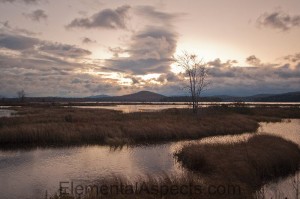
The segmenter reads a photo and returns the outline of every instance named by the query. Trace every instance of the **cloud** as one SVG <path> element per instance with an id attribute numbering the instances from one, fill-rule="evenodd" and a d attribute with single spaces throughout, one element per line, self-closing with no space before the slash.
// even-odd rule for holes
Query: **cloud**
<path id="1" fill-rule="evenodd" d="M 134 57 L 138 57 L 142 59 L 161 59 L 170 58 L 174 53 L 176 49 L 177 41 L 177 35 L 175 32 L 164 27 L 160 27 L 150 26 L 148 27 L 132 36 L 132 41 L 133 41 L 128 52 Z"/>
<path id="2" fill-rule="evenodd" d="M 68 28 L 96 28 L 117 29 L 127 29 L 128 11 L 129 13 L 130 6 L 126 5 L 121 6 L 115 9 L 116 10 L 110 9 L 105 9 L 100 11 L 92 16 L 88 18 L 78 18 L 74 19 L 71 23 L 66 26 Z"/>
<path id="3" fill-rule="evenodd" d="M 86 74 L 85 71 L 94 70 L 100 70 L 101 66 L 89 63 L 85 63 L 85 57 L 92 52 L 72 45 L 46 41 L 35 38 L 17 34 L 0 32 L 0 86 L 0 95 L 5 96 L 16 97 L 16 90 L 23 89 L 31 96 L 87 96 L 99 92 L 104 93 L 117 92 L 124 88 L 118 85 L 117 80 L 99 75 L 94 75 Z M 77 71 L 83 71 L 80 73 Z"/>
<path id="4" fill-rule="evenodd" d="M 299 62 L 300 64 L 300 53 L 295 53 L 297 54 L 289 55 L 285 56 L 284 59 L 285 60 L 289 61 L 290 62 L 294 62 L 292 63 Z"/>
<path id="5" fill-rule="evenodd" d="M 74 58 L 78 58 L 86 56 L 91 54 L 91 52 L 87 50 L 80 48 L 77 47 L 73 45 L 63 44 L 58 43 L 44 42 L 38 49 L 38 50 L 57 56 Z"/>
<path id="6" fill-rule="evenodd" d="M 23 15 L 34 21 L 40 22 L 38 21 L 42 20 L 46 20 L 48 17 L 44 10 L 39 9 L 37 10 L 36 10 L 32 12 L 27 14 L 25 12 Z"/>
<path id="7" fill-rule="evenodd" d="M 33 48 L 33 47 L 39 43 L 39 40 L 35 38 L 23 36 L 21 35 L 13 35 L 2 33 L 0 33 L 0 48 L 6 48 L 12 50 L 24 50 Z"/>
<path id="8" fill-rule="evenodd" d="M 252 55 L 246 58 L 246 63 L 251 64 L 249 65 L 257 66 L 261 64 L 261 60 L 256 57 L 255 55 Z"/>
<path id="9" fill-rule="evenodd" d="M 87 50 L 80 48 L 77 47 L 73 45 L 64 44 L 45 41 L 40 40 L 36 38 L 20 35 L 14 34 L 0 33 L 0 48 L 1 48 L 18 51 L 23 53 L 24 54 L 39 54 L 39 52 L 41 52 L 49 54 L 53 56 L 58 56 L 68 58 L 80 58 L 91 54 L 91 52 Z"/>
<path id="10" fill-rule="evenodd" d="M 208 66 L 211 66 L 219 68 L 226 67 L 232 67 L 234 63 L 235 64 L 239 63 L 235 60 L 226 60 L 228 61 L 224 63 L 220 62 L 222 61 L 218 58 L 213 61 L 211 61 L 207 62 Z"/>
<path id="11" fill-rule="evenodd" d="M 34 36 L 39 34 L 40 33 L 33 32 L 26 29 L 15 27 L 11 27 L 8 21 L 4 21 L 6 22 L 0 22 L 0 33 L 6 33 L 15 34 L 19 34 L 27 36 Z"/>
<path id="12" fill-rule="evenodd" d="M 172 56 L 175 52 L 178 38 L 177 34 L 169 28 L 153 26 L 149 26 L 144 29 L 135 33 L 132 37 L 129 45 L 126 51 L 130 56 L 129 57 L 106 60 L 106 67 L 122 70 L 134 74 L 164 73 L 168 71 L 173 60 Z"/>
<path id="13" fill-rule="evenodd" d="M 260 16 L 257 20 L 257 25 L 258 23 L 259 27 L 267 27 L 276 29 L 284 31 L 286 31 L 292 28 L 296 27 L 300 27 L 300 15 L 295 15 L 293 16 L 288 14 L 281 11 L 274 11 L 276 12 L 269 13 L 265 13 Z"/>
<path id="14" fill-rule="evenodd" d="M 104 64 L 106 68 L 110 68 L 112 70 L 118 70 L 123 71 L 132 75 L 142 75 L 154 73 L 167 73 L 170 69 L 170 65 L 173 61 L 173 55 L 176 51 L 178 36 L 177 32 L 173 28 L 172 24 L 179 16 L 179 14 L 167 13 L 158 10 L 151 6 L 139 6 L 133 8 L 138 16 L 141 20 L 149 19 L 151 20 L 145 21 L 145 26 L 140 29 L 141 30 L 134 31 L 126 47 L 108 48 L 114 54 L 114 58 L 105 60 Z M 126 57 L 122 57 L 120 56 L 126 52 Z"/>
<path id="15" fill-rule="evenodd" d="M 21 2 L 27 4 L 36 4 L 41 0 L 0 0 L 0 3 L 10 3 Z"/>
<path id="16" fill-rule="evenodd" d="M 151 6 L 138 6 L 135 8 L 135 12 L 136 12 L 138 16 L 141 16 L 148 19 L 152 20 L 152 21 L 161 23 L 162 22 L 168 25 L 170 25 L 176 20 L 180 17 L 184 15 L 183 13 L 168 13 L 160 11 L 158 11 L 155 7 Z"/>
<path id="17" fill-rule="evenodd" d="M 260 61 L 258 62 L 259 59 L 254 56 L 250 56 L 246 59 L 253 65 L 249 67 L 236 66 L 226 67 L 227 62 L 223 62 L 219 59 L 218 59 L 219 66 L 213 67 L 209 69 L 209 74 L 212 84 L 209 93 L 212 94 L 219 94 L 248 95 L 262 93 L 276 93 L 294 91 L 299 91 L 300 73 L 300 67 L 294 66 L 286 62 L 281 64 L 277 63 L 268 64 Z"/>
<path id="18" fill-rule="evenodd" d="M 183 80 L 182 76 L 180 75 L 182 74 L 176 74 L 172 72 L 169 71 L 169 72 L 162 74 L 158 77 L 157 81 L 164 83 L 165 82 L 179 82 Z"/>
<path id="19" fill-rule="evenodd" d="M 82 43 L 84 44 L 88 44 L 95 43 L 98 41 L 94 40 L 93 40 L 87 37 L 83 37 L 85 38 L 82 38 Z"/>
<path id="20" fill-rule="evenodd" d="M 127 52 L 126 50 L 120 47 L 113 47 L 115 48 L 109 47 L 108 50 L 114 54 L 112 55 L 116 58 L 118 58 L 120 54 Z"/>

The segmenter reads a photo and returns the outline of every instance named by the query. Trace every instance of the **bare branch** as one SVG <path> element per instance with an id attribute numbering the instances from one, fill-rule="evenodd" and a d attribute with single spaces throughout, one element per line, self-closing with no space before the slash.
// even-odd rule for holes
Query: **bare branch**
<path id="1" fill-rule="evenodd" d="M 176 61 L 177 65 L 185 70 L 185 73 L 188 80 L 188 84 L 187 89 L 191 97 L 193 108 L 193 112 L 197 114 L 200 97 L 202 93 L 209 84 L 208 79 L 208 75 L 207 64 L 203 62 L 203 59 L 199 60 L 197 56 L 198 55 L 192 54 L 187 53 L 189 52 L 183 51 L 182 55 L 177 57 Z"/>

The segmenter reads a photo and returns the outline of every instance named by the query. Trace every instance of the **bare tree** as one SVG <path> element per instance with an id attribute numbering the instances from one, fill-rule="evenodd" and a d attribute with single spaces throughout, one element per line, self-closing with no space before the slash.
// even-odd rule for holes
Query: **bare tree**
<path id="1" fill-rule="evenodd" d="M 24 102 L 25 100 L 26 94 L 24 90 L 23 89 L 19 91 L 18 90 L 17 95 L 18 97 L 21 102 Z"/>
<path id="2" fill-rule="evenodd" d="M 191 96 L 193 113 L 197 113 L 198 112 L 200 97 L 205 88 L 209 85 L 208 78 L 208 73 L 207 64 L 202 61 L 204 60 L 199 60 L 196 54 L 190 54 L 184 51 L 182 55 L 177 57 L 176 60 L 177 65 L 185 70 L 186 78 L 188 82 L 186 86 L 185 87 L 190 95 Z"/>

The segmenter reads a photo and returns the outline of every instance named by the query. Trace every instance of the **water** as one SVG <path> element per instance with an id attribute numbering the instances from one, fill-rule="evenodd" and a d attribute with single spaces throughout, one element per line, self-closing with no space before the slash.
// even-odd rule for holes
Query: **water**
<path id="1" fill-rule="evenodd" d="M 16 111 L 12 110 L 2 109 L 1 105 L 0 107 L 0 118 L 3 117 L 11 117 L 12 115 L 16 113 Z M 5 108 L 7 108 L 6 106 Z"/>
<path id="2" fill-rule="evenodd" d="M 24 198 L 24 197 L 33 198 L 44 195 L 46 190 L 50 193 L 56 192 L 59 187 L 59 181 L 96 180 L 111 175 L 122 175 L 133 179 L 145 175 L 158 175 L 166 173 L 171 174 L 180 175 L 183 171 L 180 166 L 173 157 L 173 153 L 175 144 L 163 144 L 165 145 L 142 147 L 115 149 L 105 146 L 93 146 L 50 149 L 39 149 L 27 151 L 13 151 L 7 152 L 3 150 L 0 154 L 0 188 L 1 198 L 5 199 Z"/>
<path id="3" fill-rule="evenodd" d="M 139 103 L 135 102 L 133 103 L 127 102 L 124 104 L 119 104 L 123 102 L 102 102 L 99 104 L 95 103 L 91 103 L 95 105 L 84 105 L 85 103 L 82 103 L 83 105 L 77 106 L 72 106 L 70 107 L 83 108 L 97 108 L 114 110 L 121 111 L 125 113 L 138 112 L 151 112 L 156 111 L 173 108 L 191 108 L 191 104 L 189 103 L 177 102 L 173 102 L 145 103 Z M 300 103 L 290 103 L 288 102 L 284 103 L 262 102 L 244 102 L 243 106 L 252 108 L 255 107 L 259 106 L 270 107 L 274 106 L 279 107 L 296 107 L 300 108 Z M 223 105 L 230 106 L 235 106 L 236 104 L 237 103 L 229 102 L 203 102 L 200 107 L 219 106 Z M 91 102 L 86 102 L 89 103 Z"/>
<path id="4" fill-rule="evenodd" d="M 266 197 L 267 198 L 283 199 L 288 198 L 296 198 L 296 188 L 297 186 L 300 194 L 300 170 L 297 174 L 281 180 L 280 181 L 275 183 L 271 183 L 265 186 L 261 190 Z M 297 144 L 298 144 L 300 148 L 300 120 L 289 120 L 284 123 L 285 124 L 279 123 L 272 123 L 266 124 L 266 123 L 261 126 L 259 130 L 261 132 L 267 132 L 274 135 L 280 136 Z"/>
<path id="5" fill-rule="evenodd" d="M 158 111 L 166 109 L 177 108 L 188 108 L 191 106 L 187 104 L 161 104 L 157 105 L 153 104 L 149 105 L 141 104 L 117 104 L 119 105 L 114 105 L 96 106 L 74 106 L 72 107 L 79 108 L 97 108 L 114 110 L 121 111 L 124 113 L 141 112 L 151 112 Z"/>
<path id="6" fill-rule="evenodd" d="M 30 150 L 22 150 L 0 151 L 0 191 L 2 199 L 37 198 L 44 198 L 45 192 L 52 193 L 57 191 L 60 181 L 95 180 L 114 175 L 122 175 L 134 179 L 148 174 L 152 176 L 164 174 L 175 175 L 181 175 L 187 172 L 173 157 L 174 152 L 181 148 L 185 144 L 193 142 L 205 143 L 212 142 L 219 143 L 238 142 L 249 138 L 253 133 L 233 136 L 222 136 L 203 139 L 199 141 L 188 141 L 174 142 L 166 144 L 145 146 L 114 148 L 106 146 L 85 146 L 66 148 L 41 148 Z M 262 123 L 258 133 L 264 132 L 278 135 L 297 143 L 300 145 L 299 139 L 300 120 L 291 120 L 280 123 Z M 292 188 L 289 184 L 291 177 L 281 181 L 278 183 L 266 186 L 264 190 L 265 194 L 271 196 L 273 190 L 283 192 L 292 193 Z"/>

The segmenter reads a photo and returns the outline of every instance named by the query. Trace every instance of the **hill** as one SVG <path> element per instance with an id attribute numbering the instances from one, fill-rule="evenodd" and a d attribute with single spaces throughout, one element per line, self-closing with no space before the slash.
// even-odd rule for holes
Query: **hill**
<path id="1" fill-rule="evenodd" d="M 94 100 L 99 101 L 103 101 L 122 102 L 158 102 L 165 98 L 166 96 L 156 93 L 148 91 L 141 91 L 139 92 L 126 95 L 119 96 L 105 97 L 93 97 Z"/>
<path id="2" fill-rule="evenodd" d="M 229 96 L 225 95 L 215 96 L 215 97 L 219 98 L 224 102 L 233 102 L 237 101 L 246 102 L 300 102 L 300 92 L 288 92 L 290 93 L 276 94 L 260 94 L 249 96 L 240 97 L 238 96 Z"/>
<path id="3" fill-rule="evenodd" d="M 165 96 L 160 94 L 148 91 L 141 91 L 139 92 L 127 95 L 125 95 L 117 97 L 115 97 L 121 101 L 131 101 L 152 102 L 159 101 L 165 97 Z"/>
<path id="4" fill-rule="evenodd" d="M 300 92 L 288 92 L 290 93 L 286 93 L 280 94 L 272 95 L 264 97 L 258 97 L 253 100 L 253 101 L 260 102 L 300 102 Z"/>
<path id="5" fill-rule="evenodd" d="M 191 97 L 187 96 L 165 96 L 154 92 L 146 91 L 142 91 L 126 95 L 118 96 L 98 95 L 80 98 L 62 97 L 26 97 L 26 102 L 190 102 Z M 300 91 L 298 92 L 291 92 L 279 94 L 260 94 L 249 96 L 238 96 L 220 95 L 201 97 L 200 101 L 205 102 L 239 102 L 237 101 L 244 102 L 300 102 Z M 2 98 L 0 101 L 2 103 L 20 102 L 20 99 L 16 98 Z"/>

